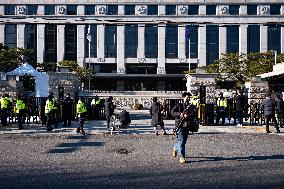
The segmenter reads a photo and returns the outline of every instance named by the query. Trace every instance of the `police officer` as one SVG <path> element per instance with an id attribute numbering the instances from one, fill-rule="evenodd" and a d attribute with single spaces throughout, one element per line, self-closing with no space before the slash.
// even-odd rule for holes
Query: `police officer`
<path id="1" fill-rule="evenodd" d="M 220 97 L 217 99 L 216 104 L 217 112 L 216 125 L 219 125 L 219 121 L 221 117 L 222 119 L 222 127 L 225 123 L 225 121 L 227 110 L 227 98 L 224 97 L 222 92 L 221 94 L 220 92 Z"/>
<path id="2" fill-rule="evenodd" d="M 194 113 L 193 111 L 191 116 L 190 112 L 185 112 L 185 111 L 189 106 L 194 108 L 195 109 L 196 107 L 190 104 L 190 98 L 191 94 L 186 92 L 185 91 L 182 95 L 183 103 L 179 103 L 175 105 L 173 109 L 171 111 L 171 115 L 176 118 L 175 119 L 175 123 L 176 127 L 180 124 L 180 121 L 185 119 L 185 121 L 177 132 L 176 134 L 177 134 L 178 141 L 175 145 L 173 149 L 173 156 L 176 157 L 178 153 L 180 158 L 180 160 L 179 158 L 180 163 L 185 163 L 187 162 L 185 158 L 185 145 L 188 137 L 189 131 L 189 125 L 192 124 L 195 119 L 196 119 L 195 112 Z"/>
<path id="3" fill-rule="evenodd" d="M 284 106 L 283 98 L 282 100 L 279 94 L 277 96 L 276 94 L 275 107 L 275 108 L 277 115 L 278 122 L 281 128 L 283 128 L 283 122 L 284 116 L 283 118 Z"/>
<path id="4" fill-rule="evenodd" d="M 93 113 L 94 119 L 98 119 L 99 117 L 99 113 L 101 101 L 101 99 L 96 95 L 94 99 L 92 99 L 91 104 L 92 109 Z"/>
<path id="5" fill-rule="evenodd" d="M 26 104 L 25 106 L 24 100 L 22 95 L 19 95 L 17 100 L 16 103 L 16 115 L 17 113 L 18 126 L 19 130 L 23 129 L 23 125 L 22 125 L 24 121 L 24 115 L 26 108 Z"/>
<path id="6" fill-rule="evenodd" d="M 56 118 L 57 108 L 56 100 L 53 94 L 54 93 L 50 93 L 46 102 L 45 109 L 45 114 L 47 118 L 46 126 L 47 130 L 47 131 L 51 131 L 54 129 L 51 127 L 52 121 L 55 125 L 55 128 L 57 128 L 57 122 Z"/>
<path id="7" fill-rule="evenodd" d="M 4 94 L 2 98 L 0 99 L 1 109 L 1 120 L 2 126 L 10 126 L 7 124 L 7 120 L 10 110 L 11 112 L 12 100 L 9 96 L 8 94 Z"/>
<path id="8" fill-rule="evenodd" d="M 77 115 L 79 119 L 79 126 L 76 131 L 77 133 L 81 133 L 81 134 L 85 135 L 85 132 L 83 128 L 84 122 L 86 119 L 87 110 L 84 99 L 81 97 L 78 102 L 77 105 Z"/>
<path id="9" fill-rule="evenodd" d="M 71 127 L 72 114 L 73 104 L 73 99 L 71 98 L 69 92 L 68 94 L 67 92 L 66 97 L 63 102 L 63 115 L 64 123 L 64 127 Z"/>
<path id="10" fill-rule="evenodd" d="M 271 98 L 271 94 L 270 93 L 266 95 L 266 99 L 264 101 L 263 99 L 262 106 L 264 111 L 264 115 L 266 120 L 266 133 L 272 133 L 269 130 L 269 124 L 271 120 L 274 122 L 274 125 L 276 129 L 277 133 L 279 133 L 280 132 L 277 121 L 276 122 L 275 113 L 275 101 Z"/>
<path id="11" fill-rule="evenodd" d="M 151 124 L 152 127 L 154 127 L 155 134 L 158 135 L 157 127 L 159 124 L 161 128 L 164 135 L 166 135 L 167 134 L 165 130 L 164 125 L 162 113 L 162 108 L 161 104 L 157 101 L 157 97 L 153 97 L 153 102 L 150 108 L 150 114 L 152 119 Z"/>

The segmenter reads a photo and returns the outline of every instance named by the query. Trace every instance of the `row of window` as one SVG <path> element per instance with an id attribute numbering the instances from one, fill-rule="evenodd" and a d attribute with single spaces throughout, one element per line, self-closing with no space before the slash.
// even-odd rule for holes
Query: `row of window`
<path id="1" fill-rule="evenodd" d="M 219 26 L 206 26 L 206 43 L 207 65 L 213 63 L 219 56 Z M 45 62 L 57 62 L 57 26 L 52 24 L 46 24 L 45 29 Z M 145 58 L 158 58 L 158 29 L 157 25 L 146 25 L 144 37 L 145 53 Z M 64 58 L 70 60 L 77 60 L 77 26 L 70 24 L 65 26 L 65 40 Z M 125 58 L 136 58 L 138 49 L 138 25 L 126 25 L 125 30 Z M 166 29 L 165 44 L 165 54 L 166 58 L 178 58 L 178 27 L 174 25 L 167 25 Z M 113 25 L 105 25 L 105 58 L 117 58 L 117 27 Z M 260 52 L 260 25 L 249 25 L 247 32 L 247 49 L 248 53 L 253 52 Z M 227 53 L 235 53 L 239 52 L 239 25 L 234 26 L 228 26 L 226 39 Z M 281 26 L 277 25 L 270 25 L 268 28 L 268 50 L 276 50 L 279 54 L 281 50 Z M 37 50 L 37 31 L 36 24 L 27 24 L 25 28 L 25 48 Z M 198 26 L 187 26 L 186 30 L 189 30 L 190 40 L 190 54 L 191 58 L 198 58 Z M 17 28 L 15 24 L 7 24 L 5 27 L 5 45 L 12 47 L 17 47 Z M 97 25 L 91 25 L 90 30 L 91 39 L 90 48 L 90 57 L 97 57 Z M 85 57 L 89 57 L 89 41 L 85 37 Z M 186 43 L 186 54 L 188 59 L 188 43 Z M 88 27 L 85 27 L 85 36 L 88 32 Z"/>
<path id="2" fill-rule="evenodd" d="M 185 14 L 190 15 L 199 15 L 199 5 L 188 5 L 186 11 L 185 9 Z M 177 5 L 165 5 L 165 15 L 177 15 Z M 109 15 L 118 15 L 118 5 L 107 5 L 106 14 Z M 146 10 L 147 15 L 158 15 L 158 5 L 148 5 Z M 277 5 L 270 5 L 270 15 L 281 15 L 281 4 Z M 37 15 L 37 5 L 26 5 L 26 15 Z M 66 5 L 66 15 L 77 15 L 77 5 Z M 231 15 L 239 15 L 240 5 L 229 5 L 228 14 Z M 85 5 L 85 15 L 94 15 L 96 11 L 96 5 Z M 135 15 L 135 5 L 125 5 L 124 7 L 125 15 Z M 44 15 L 55 15 L 55 5 L 45 5 L 45 10 Z M 5 15 L 15 15 L 15 5 L 5 5 Z M 216 5 L 206 5 L 206 15 L 216 15 Z M 257 15 L 257 5 L 247 5 L 247 15 Z"/>

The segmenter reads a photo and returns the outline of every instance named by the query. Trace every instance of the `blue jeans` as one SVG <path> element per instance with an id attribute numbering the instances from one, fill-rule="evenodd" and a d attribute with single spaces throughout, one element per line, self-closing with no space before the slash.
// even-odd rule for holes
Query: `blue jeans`
<path id="1" fill-rule="evenodd" d="M 243 124 L 243 111 L 236 111 L 236 118 L 238 119 L 238 123 L 241 124 Z"/>
<path id="2" fill-rule="evenodd" d="M 177 151 L 179 155 L 181 158 L 185 158 L 185 146 L 188 136 L 189 132 L 187 128 L 180 128 L 180 129 L 177 133 L 178 142 L 176 143 L 174 147 Z"/>

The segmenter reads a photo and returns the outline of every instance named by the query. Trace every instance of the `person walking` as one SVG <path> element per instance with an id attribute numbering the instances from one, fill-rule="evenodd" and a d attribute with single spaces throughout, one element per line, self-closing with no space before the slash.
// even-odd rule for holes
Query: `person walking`
<path id="1" fill-rule="evenodd" d="M 113 104 L 113 101 L 112 103 L 113 97 L 111 96 L 108 98 L 107 99 L 104 105 L 105 107 L 105 114 L 107 121 L 107 126 L 106 126 L 108 130 L 110 127 L 110 122 L 111 118 L 114 113 L 114 109 L 117 107 Z"/>
<path id="2" fill-rule="evenodd" d="M 4 94 L 2 98 L 0 99 L 1 111 L 1 122 L 2 126 L 9 126 L 7 122 L 7 119 L 11 110 L 12 105 L 13 101 L 12 100 L 9 96 L 8 94 Z"/>
<path id="3" fill-rule="evenodd" d="M 85 104 L 85 100 L 81 97 L 78 102 L 77 105 L 77 115 L 79 119 L 79 126 L 76 131 L 77 133 L 81 133 L 81 134 L 85 135 L 85 132 L 83 128 L 85 120 L 86 120 L 87 113 L 87 109 Z"/>
<path id="4" fill-rule="evenodd" d="M 64 127 L 71 127 L 71 123 L 73 116 L 72 117 L 73 103 L 73 99 L 71 98 L 69 92 L 68 94 L 67 92 L 66 97 L 63 102 L 63 115 L 64 123 Z"/>
<path id="5" fill-rule="evenodd" d="M 158 124 L 161 128 L 164 135 L 166 135 L 167 134 L 164 127 L 164 124 L 162 112 L 162 108 L 161 104 L 157 101 L 157 97 L 153 97 L 153 102 L 150 108 L 150 114 L 152 119 L 151 122 L 151 126 L 154 127 L 155 134 L 158 135 L 157 125 L 158 127 Z"/>
<path id="6" fill-rule="evenodd" d="M 243 121 L 244 111 L 245 111 L 247 106 L 247 102 L 246 98 L 243 94 L 243 91 L 240 91 L 238 96 L 235 99 L 235 105 L 236 113 L 236 117 L 238 121 L 238 126 L 242 126 L 243 125 Z"/>
<path id="7" fill-rule="evenodd" d="M 263 100 L 262 106 L 264 111 L 264 115 L 266 120 L 266 133 L 272 133 L 269 130 L 269 124 L 271 120 L 272 120 L 276 129 L 277 134 L 278 133 L 280 132 L 277 121 L 276 122 L 275 113 L 275 101 L 271 98 L 271 94 L 267 94 L 266 97 L 267 98 Z"/>
<path id="8" fill-rule="evenodd" d="M 220 97 L 217 99 L 216 104 L 217 115 L 216 120 L 216 125 L 219 125 L 220 118 L 222 118 L 222 127 L 225 123 L 225 121 L 227 110 L 227 98 L 224 97 L 222 92 L 221 94 L 220 92 Z"/>
<path id="9" fill-rule="evenodd" d="M 22 95 L 19 95 L 17 100 L 16 103 L 16 111 L 15 111 L 17 116 L 18 126 L 19 130 L 23 129 L 24 115 L 26 110 L 26 106 L 24 102 L 24 99 Z"/>
<path id="10" fill-rule="evenodd" d="M 96 95 L 94 99 L 92 99 L 91 104 L 92 111 L 94 118 L 94 119 L 98 119 L 99 117 L 99 113 L 101 106 L 101 99 Z"/>
<path id="11" fill-rule="evenodd" d="M 280 127 L 283 128 L 283 124 L 284 120 L 282 119 L 284 119 L 283 115 L 284 109 L 284 105 L 283 98 L 282 100 L 279 94 L 277 96 L 276 94 L 275 107 L 276 112 L 277 116 L 277 119 Z"/>
<path id="12" fill-rule="evenodd" d="M 191 123 L 192 125 L 195 119 L 196 119 L 196 106 L 190 104 L 190 98 L 191 94 L 186 92 L 185 91 L 182 95 L 183 102 L 181 103 L 176 104 L 172 110 L 171 111 L 171 115 L 176 118 L 175 119 L 175 123 L 176 129 L 181 123 L 181 127 L 176 131 L 178 142 L 174 145 L 173 150 L 173 154 L 172 154 L 175 158 L 178 154 L 180 163 L 185 163 L 187 162 L 185 158 L 185 147 L 187 140 L 189 132 L 189 127 Z M 194 107 L 195 111 L 195 112 L 189 111 L 187 111 Z"/>

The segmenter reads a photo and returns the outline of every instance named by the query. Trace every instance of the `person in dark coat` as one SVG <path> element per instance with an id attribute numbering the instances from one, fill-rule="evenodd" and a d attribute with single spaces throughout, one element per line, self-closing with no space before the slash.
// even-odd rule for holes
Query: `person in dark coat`
<path id="1" fill-rule="evenodd" d="M 150 114 L 152 119 L 151 124 L 152 127 L 154 127 L 154 132 L 155 130 L 156 135 L 158 135 L 157 127 L 159 124 L 161 128 L 164 135 L 166 135 L 167 134 L 165 130 L 164 125 L 162 113 L 162 108 L 161 104 L 157 101 L 157 97 L 153 97 L 153 102 L 150 108 Z"/>
<path id="2" fill-rule="evenodd" d="M 281 128 L 283 128 L 283 124 L 284 120 L 282 119 L 284 119 L 283 115 L 284 109 L 284 104 L 283 99 L 281 99 L 280 95 L 277 95 L 276 98 L 275 103 L 275 107 L 277 116 L 278 122 Z"/>
<path id="3" fill-rule="evenodd" d="M 71 98 L 69 92 L 68 94 L 67 92 L 66 97 L 63 103 L 63 115 L 64 123 L 64 127 L 71 127 L 71 123 L 73 116 L 72 117 L 73 103 L 73 99 Z"/>
<path id="4" fill-rule="evenodd" d="M 242 126 L 243 124 L 243 118 L 245 110 L 246 110 L 247 105 L 246 101 L 247 102 L 246 98 L 243 94 L 243 91 L 240 91 L 238 96 L 235 99 L 236 116 L 236 117 L 238 121 L 238 126 Z"/>
<path id="5" fill-rule="evenodd" d="M 128 126 L 131 122 L 130 116 L 128 111 L 124 110 L 120 112 L 119 115 L 119 120 L 121 124 L 121 128 L 127 128 Z"/>
<path id="6" fill-rule="evenodd" d="M 269 133 L 270 133 L 269 128 L 269 123 L 271 119 L 274 123 L 274 125 L 276 129 L 277 133 L 279 133 L 280 132 L 277 121 L 276 122 L 275 113 L 275 101 L 271 98 L 271 94 L 267 94 L 266 99 L 263 101 L 262 106 L 264 111 L 264 115 L 266 120 L 266 132 Z"/>
<path id="7" fill-rule="evenodd" d="M 104 105 L 105 105 L 105 114 L 107 121 L 107 129 L 109 129 L 110 121 L 112 116 L 114 112 L 114 110 L 116 107 L 113 103 L 113 101 L 112 103 L 113 97 L 111 96 L 108 98 L 107 99 Z"/>

